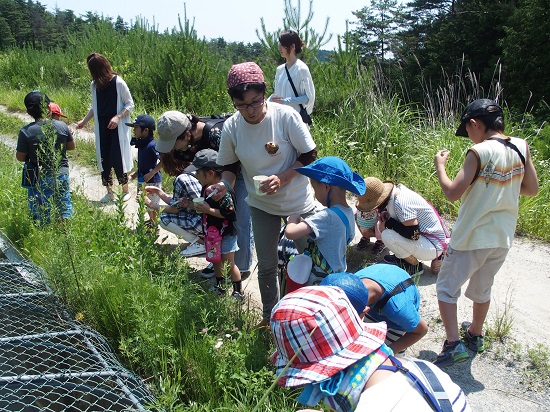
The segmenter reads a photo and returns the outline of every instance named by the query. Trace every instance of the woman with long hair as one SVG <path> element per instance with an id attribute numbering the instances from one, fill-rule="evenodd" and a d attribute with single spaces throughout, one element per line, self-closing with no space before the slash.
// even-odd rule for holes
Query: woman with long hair
<path id="1" fill-rule="evenodd" d="M 303 42 L 297 32 L 290 30 L 286 30 L 279 35 L 279 50 L 282 56 L 287 62 L 277 67 L 274 84 L 274 93 L 268 99 L 273 102 L 291 106 L 297 111 L 301 112 L 301 106 L 305 108 L 309 115 L 313 110 L 315 99 L 315 87 L 308 66 L 296 56 L 302 52 L 303 46 Z M 296 93 L 291 84 L 289 77 L 292 79 Z"/>
<path id="2" fill-rule="evenodd" d="M 130 123 L 129 117 L 134 107 L 134 103 L 128 87 L 124 80 L 113 71 L 109 62 L 103 55 L 94 52 L 89 55 L 86 60 L 92 79 L 91 85 L 92 105 L 88 113 L 81 121 L 76 123 L 76 128 L 81 130 L 93 117 L 96 148 L 96 155 L 99 169 L 101 173 L 102 183 L 107 189 L 107 193 L 100 201 L 104 203 L 115 199 L 112 189 L 113 182 L 112 175 L 112 169 L 114 169 L 118 182 L 122 187 L 124 201 L 130 200 L 130 195 L 128 185 L 128 174 L 133 166 L 132 154 L 130 145 L 131 135 L 131 128 L 124 123 Z"/>

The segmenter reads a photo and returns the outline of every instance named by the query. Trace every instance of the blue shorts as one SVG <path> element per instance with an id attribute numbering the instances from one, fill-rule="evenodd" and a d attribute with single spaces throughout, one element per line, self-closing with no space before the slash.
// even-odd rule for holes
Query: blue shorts
<path id="1" fill-rule="evenodd" d="M 222 237 L 221 250 L 222 248 L 222 254 L 226 254 L 238 251 L 239 249 L 237 242 L 237 236 L 235 235 L 228 235 Z"/>

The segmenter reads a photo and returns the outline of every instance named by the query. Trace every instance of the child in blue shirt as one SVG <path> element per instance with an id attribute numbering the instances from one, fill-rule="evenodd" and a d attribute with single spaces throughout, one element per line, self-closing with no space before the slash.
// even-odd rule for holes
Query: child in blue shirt
<path id="1" fill-rule="evenodd" d="M 153 118 L 145 113 L 137 116 L 133 123 L 126 123 L 127 126 L 133 127 L 133 137 L 130 144 L 135 146 L 138 150 L 137 170 L 130 174 L 130 179 L 138 179 L 138 194 L 142 191 L 145 184 L 161 188 L 162 184 L 162 178 L 160 170 L 163 166 L 159 160 L 159 154 L 156 149 L 156 145 L 153 134 L 155 127 L 155 122 Z M 151 193 L 147 195 L 147 211 L 150 219 L 147 224 L 151 230 L 157 227 L 157 216 L 160 199 L 157 193 Z"/>
<path id="2" fill-rule="evenodd" d="M 420 301 L 420 294 L 418 289 L 407 272 L 395 265 L 379 263 L 367 267 L 353 274 L 349 273 L 335 273 L 328 276 L 319 284 L 323 286 L 337 286 L 343 289 L 360 316 L 365 316 L 365 320 L 371 322 L 386 322 L 388 326 L 388 332 L 386 336 L 386 344 L 396 353 L 403 351 L 408 347 L 420 340 L 428 332 L 428 324 L 420 315 L 419 311 Z"/>
<path id="3" fill-rule="evenodd" d="M 285 233 L 287 238 L 293 240 L 309 236 L 306 254 L 310 255 L 315 265 L 325 273 L 342 272 L 346 270 L 346 254 L 347 246 L 354 236 L 355 230 L 353 209 L 348 205 L 345 192 L 350 191 L 358 196 L 365 193 L 366 187 L 363 178 L 352 170 L 341 158 L 331 156 L 318 159 L 310 165 L 294 169 L 299 173 L 309 177 L 317 199 L 325 208 L 303 219 L 298 215 L 289 216 Z"/>

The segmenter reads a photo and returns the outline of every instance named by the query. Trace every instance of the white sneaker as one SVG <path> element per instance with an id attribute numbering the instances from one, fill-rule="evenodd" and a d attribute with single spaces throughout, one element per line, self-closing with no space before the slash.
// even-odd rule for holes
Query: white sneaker
<path id="1" fill-rule="evenodd" d="M 124 193 L 123 191 L 124 196 L 122 197 L 122 201 L 125 202 L 129 201 L 131 197 L 131 194 L 128 192 Z"/>
<path id="2" fill-rule="evenodd" d="M 202 255 L 206 253 L 205 246 L 206 245 L 196 242 L 187 247 L 186 249 L 180 252 L 180 256 L 185 257 L 189 257 Z"/>
<path id="3" fill-rule="evenodd" d="M 104 195 L 100 200 L 101 203 L 105 203 L 110 202 L 115 200 L 115 195 L 112 193 L 108 193 Z"/>

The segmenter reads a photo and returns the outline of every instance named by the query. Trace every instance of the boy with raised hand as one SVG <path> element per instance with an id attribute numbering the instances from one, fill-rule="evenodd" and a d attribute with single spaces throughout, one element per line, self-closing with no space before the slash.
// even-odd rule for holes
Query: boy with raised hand
<path id="1" fill-rule="evenodd" d="M 133 127 L 133 137 L 129 143 L 138 149 L 137 164 L 137 170 L 128 175 L 131 180 L 138 179 L 138 195 L 146 185 L 162 188 L 162 178 L 160 170 L 163 166 L 159 160 L 159 154 L 156 149 L 156 144 L 154 139 L 155 121 L 152 117 L 146 114 L 139 114 L 132 123 L 124 123 L 128 126 Z M 146 202 L 149 219 L 146 223 L 149 231 L 154 231 L 156 234 L 157 224 L 157 215 L 159 208 L 160 198 L 157 193 L 148 193 Z"/>
<path id="2" fill-rule="evenodd" d="M 473 301 L 473 322 L 464 322 L 461 326 L 467 346 L 475 352 L 482 352 L 485 348 L 482 327 L 489 309 L 492 285 L 496 274 L 502 265 L 512 244 L 517 221 L 520 195 L 533 196 L 538 193 L 538 178 L 525 140 L 504 135 L 505 126 L 502 108 L 494 101 L 487 99 L 478 99 L 468 105 L 462 115 L 460 125 L 455 135 L 469 138 L 474 144 L 467 152 L 463 165 L 453 181 L 448 177 L 445 166 L 450 155 L 448 150 L 440 150 L 435 157 L 434 162 L 440 185 L 446 198 L 451 201 L 461 200 L 457 221 L 454 225 L 449 246 L 436 285 L 440 311 L 446 334 L 446 340 L 435 364 L 443 366 L 466 360 L 470 356 L 460 339 L 457 316 L 457 301 L 461 293 L 461 287 L 469 280 L 465 295 Z"/>
<path id="3" fill-rule="evenodd" d="M 314 264 L 326 273 L 341 272 L 347 270 L 346 255 L 347 246 L 354 237 L 355 230 L 353 209 L 348 205 L 345 192 L 349 191 L 357 195 L 365 194 L 366 185 L 362 177 L 351 170 L 347 163 L 340 158 L 331 156 L 318 159 L 310 165 L 294 169 L 299 173 L 309 177 L 317 199 L 325 208 L 308 217 L 302 219 L 300 215 L 291 215 L 288 219 L 285 234 L 287 238 L 293 240 L 308 236 L 308 247 L 305 253 L 310 255 Z"/>
<path id="4" fill-rule="evenodd" d="M 421 339 L 428 332 L 428 325 L 425 320 L 421 318 L 419 311 L 420 301 L 420 292 L 406 271 L 394 265 L 380 263 L 369 266 L 355 273 L 334 273 L 327 276 L 319 285 L 324 286 L 337 286 L 343 290 L 360 316 L 364 316 L 368 322 L 378 322 L 385 321 L 389 327 L 386 337 L 386 344 L 396 353 L 401 352 Z"/>

